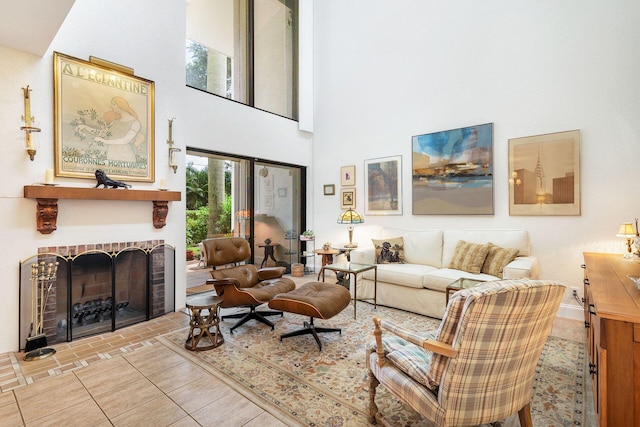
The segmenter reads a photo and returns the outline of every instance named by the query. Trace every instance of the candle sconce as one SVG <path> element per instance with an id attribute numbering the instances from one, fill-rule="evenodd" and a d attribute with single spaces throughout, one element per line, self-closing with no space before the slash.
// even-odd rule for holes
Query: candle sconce
<path id="1" fill-rule="evenodd" d="M 24 115 L 21 117 L 24 124 L 20 129 L 26 132 L 25 148 L 29 156 L 31 161 L 33 161 L 37 150 L 39 147 L 39 142 L 32 133 L 42 132 L 40 128 L 33 125 L 35 121 L 34 117 L 31 115 L 30 100 L 30 94 L 31 90 L 28 85 L 26 88 L 23 88 L 24 104 Z"/>
<path id="2" fill-rule="evenodd" d="M 178 167 L 175 156 L 176 153 L 181 152 L 180 148 L 173 148 L 174 141 L 172 139 L 172 125 L 175 118 L 173 118 L 168 120 L 168 137 L 167 144 L 169 145 L 168 158 L 169 165 L 173 170 L 175 174 Z"/>

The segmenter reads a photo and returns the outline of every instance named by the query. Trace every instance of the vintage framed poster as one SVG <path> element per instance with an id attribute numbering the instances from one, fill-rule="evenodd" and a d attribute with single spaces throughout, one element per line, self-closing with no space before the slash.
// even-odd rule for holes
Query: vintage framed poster
<path id="1" fill-rule="evenodd" d="M 341 185 L 344 186 L 353 186 L 356 184 L 355 179 L 355 165 L 351 165 L 349 166 L 345 166 L 341 167 Z"/>
<path id="2" fill-rule="evenodd" d="M 355 210 L 356 206 L 356 188 L 347 188 L 345 189 L 341 189 L 341 209 L 345 210 L 350 208 Z"/>
<path id="3" fill-rule="evenodd" d="M 365 160 L 364 164 L 365 176 L 365 214 L 370 215 L 402 215 L 401 167 L 401 156 L 393 156 L 389 157 Z"/>
<path id="4" fill-rule="evenodd" d="M 126 73 L 124 67 L 108 68 L 105 61 L 94 63 L 54 52 L 54 82 L 55 172 L 57 176 L 95 179 L 95 170 L 102 169 L 111 179 L 154 182 L 154 82 Z"/>
<path id="5" fill-rule="evenodd" d="M 575 130 L 509 139 L 509 215 L 581 215 L 580 193 L 580 130 Z"/>

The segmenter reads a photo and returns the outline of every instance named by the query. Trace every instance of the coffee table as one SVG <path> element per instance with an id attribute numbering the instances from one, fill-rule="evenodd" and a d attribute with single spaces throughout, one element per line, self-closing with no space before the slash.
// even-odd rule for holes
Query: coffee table
<path id="1" fill-rule="evenodd" d="M 353 278 L 354 294 L 353 292 L 354 310 L 354 319 L 356 319 L 357 283 L 357 274 L 370 270 L 374 270 L 374 308 L 377 308 L 377 265 L 352 263 L 338 263 L 323 265 L 318 275 L 318 280 L 320 280 L 320 276 L 322 276 L 322 281 L 325 282 L 325 270 L 333 271 L 337 273 L 340 272 L 347 275 L 352 274 Z"/>
<path id="2" fill-rule="evenodd" d="M 480 280 L 468 278 L 460 278 L 449 284 L 446 288 L 446 304 L 448 305 L 449 298 L 451 291 L 455 292 L 464 289 L 472 287 L 485 282 L 484 280 Z"/>

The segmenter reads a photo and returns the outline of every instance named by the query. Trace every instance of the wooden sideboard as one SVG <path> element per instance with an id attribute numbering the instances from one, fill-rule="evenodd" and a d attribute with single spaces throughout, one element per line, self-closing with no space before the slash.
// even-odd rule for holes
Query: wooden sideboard
<path id="1" fill-rule="evenodd" d="M 584 261 L 585 275 L 584 279 L 585 321 L 589 359 L 589 369 L 592 381 L 595 413 L 598 427 L 634 426 L 640 427 L 640 291 L 627 275 L 640 276 L 640 262 L 636 260 L 626 260 L 619 254 L 584 253 Z"/>

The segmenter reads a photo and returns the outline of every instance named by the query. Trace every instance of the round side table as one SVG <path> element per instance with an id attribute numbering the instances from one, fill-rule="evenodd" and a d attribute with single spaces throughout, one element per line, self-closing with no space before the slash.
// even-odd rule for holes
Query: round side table
<path id="1" fill-rule="evenodd" d="M 222 298 L 218 296 L 209 296 L 195 299 L 185 304 L 191 314 L 189 335 L 185 342 L 185 348 L 192 351 L 201 351 L 216 348 L 224 342 L 224 338 L 219 327 L 218 304 L 222 303 Z"/>
<path id="2" fill-rule="evenodd" d="M 338 250 L 332 249 L 325 250 L 323 249 L 318 249 L 313 251 L 315 253 L 322 256 L 322 266 L 333 263 L 333 255 L 337 254 L 340 252 Z"/>

